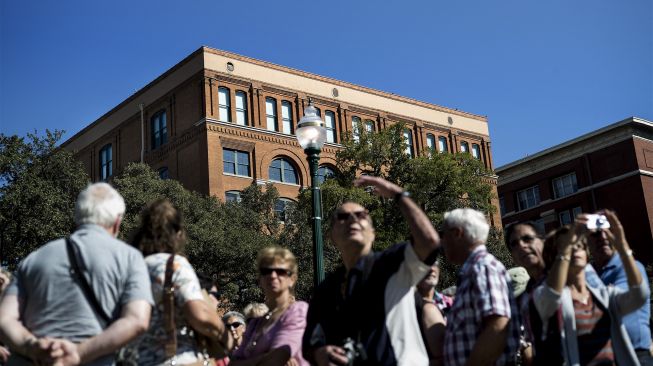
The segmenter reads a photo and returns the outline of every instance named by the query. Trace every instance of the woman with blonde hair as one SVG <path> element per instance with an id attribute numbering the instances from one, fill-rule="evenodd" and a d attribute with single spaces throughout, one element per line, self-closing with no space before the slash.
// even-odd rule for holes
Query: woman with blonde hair
<path id="1" fill-rule="evenodd" d="M 265 303 L 270 310 L 264 316 L 254 319 L 249 323 L 241 345 L 234 354 L 230 365 L 234 366 L 245 365 L 283 365 L 287 363 L 303 365 L 308 365 L 301 355 L 302 338 L 306 324 L 307 303 L 302 301 L 295 301 L 293 290 L 297 280 L 297 265 L 295 257 L 290 251 L 284 248 L 270 247 L 261 250 L 258 255 L 257 260 L 259 275 L 259 284 L 265 295 Z"/>
<path id="2" fill-rule="evenodd" d="M 155 303 L 148 331 L 132 345 L 137 351 L 128 353 L 136 359 L 127 360 L 139 365 L 185 365 L 200 364 L 208 357 L 196 343 L 193 332 L 198 332 L 229 349 L 232 342 L 231 333 L 227 330 L 213 307 L 205 301 L 197 275 L 188 261 L 182 254 L 186 240 L 186 236 L 181 215 L 169 201 L 162 199 L 151 203 L 142 213 L 140 226 L 133 237 L 132 242 L 144 255 L 152 283 L 152 290 Z M 171 299 L 170 292 L 174 294 L 174 300 L 165 305 L 166 297 Z M 174 339 L 176 343 L 173 348 Z"/>

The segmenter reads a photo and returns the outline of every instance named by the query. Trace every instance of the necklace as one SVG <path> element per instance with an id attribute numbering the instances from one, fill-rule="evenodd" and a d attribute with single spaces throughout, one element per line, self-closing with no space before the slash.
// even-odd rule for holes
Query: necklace
<path id="1" fill-rule="evenodd" d="M 289 302 L 291 303 L 276 307 L 272 310 L 269 311 L 263 316 L 264 320 L 257 322 L 252 339 L 249 343 L 247 347 L 249 349 L 255 348 L 259 340 L 266 332 L 270 328 L 266 329 L 268 321 L 271 319 L 272 315 L 281 310 L 285 311 L 294 301 Z"/>

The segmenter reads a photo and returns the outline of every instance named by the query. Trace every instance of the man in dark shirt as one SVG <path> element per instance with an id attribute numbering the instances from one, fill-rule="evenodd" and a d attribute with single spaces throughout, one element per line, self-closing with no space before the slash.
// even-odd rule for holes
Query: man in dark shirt
<path id="1" fill-rule="evenodd" d="M 355 361 L 355 365 L 402 365 L 429 364 L 426 349 L 420 333 L 415 305 L 415 286 L 429 271 L 439 244 L 439 238 L 429 219 L 399 186 L 379 178 L 364 176 L 353 182 L 358 186 L 373 186 L 376 193 L 382 197 L 394 199 L 409 225 L 413 239 L 412 243 L 400 243 L 378 254 L 371 251 L 375 236 L 373 224 L 366 209 L 355 202 L 345 202 L 335 211 L 331 229 L 331 239 L 340 252 L 343 260 L 343 266 L 329 276 L 315 291 L 307 315 L 307 325 L 303 341 L 303 355 L 311 363 L 321 365 L 346 365 L 348 350 L 353 349 L 361 355 Z M 345 347 L 347 338 L 353 340 Z"/>

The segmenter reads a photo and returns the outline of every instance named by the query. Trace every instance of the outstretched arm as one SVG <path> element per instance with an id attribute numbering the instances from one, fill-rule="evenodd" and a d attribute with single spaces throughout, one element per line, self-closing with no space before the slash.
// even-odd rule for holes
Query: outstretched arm
<path id="1" fill-rule="evenodd" d="M 422 210 L 410 197 L 402 196 L 398 196 L 398 205 L 409 226 L 413 239 L 414 250 L 420 260 L 425 261 L 440 244 L 440 239 L 435 229 L 427 216 Z M 363 186 L 373 186 L 375 193 L 382 197 L 389 198 L 394 198 L 399 194 L 403 192 L 403 189 L 397 185 L 379 177 L 362 176 L 354 181 L 354 185 L 358 187 Z"/>

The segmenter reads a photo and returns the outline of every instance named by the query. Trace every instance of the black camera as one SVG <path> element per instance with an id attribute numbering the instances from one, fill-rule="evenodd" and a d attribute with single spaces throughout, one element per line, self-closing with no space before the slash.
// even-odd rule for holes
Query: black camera
<path id="1" fill-rule="evenodd" d="M 346 338 L 343 344 L 343 348 L 345 351 L 345 355 L 347 359 L 347 366 L 353 366 L 356 359 L 357 360 L 366 360 L 367 358 L 363 345 L 359 342 L 355 342 L 352 338 Z"/>

